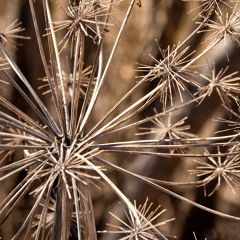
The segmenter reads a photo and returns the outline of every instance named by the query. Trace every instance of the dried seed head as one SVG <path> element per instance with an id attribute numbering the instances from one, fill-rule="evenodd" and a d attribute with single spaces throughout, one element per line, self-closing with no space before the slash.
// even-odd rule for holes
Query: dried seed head
<path id="1" fill-rule="evenodd" d="M 228 69 L 228 65 L 225 69 L 221 69 L 218 73 L 216 73 L 215 64 L 208 68 L 210 69 L 210 74 L 208 75 L 201 75 L 202 78 L 208 82 L 208 84 L 204 86 L 201 86 L 195 94 L 195 95 L 199 95 L 203 97 L 202 98 L 199 103 L 201 103 L 206 97 L 211 95 L 213 91 L 217 91 L 218 94 L 224 106 L 229 107 L 233 99 L 237 104 L 239 101 L 238 96 L 240 89 L 240 85 L 239 83 L 240 77 L 236 76 L 238 72 L 231 73 L 227 75 L 225 74 Z"/>
<path id="2" fill-rule="evenodd" d="M 228 154 L 222 157 L 222 153 L 218 147 L 218 156 L 213 158 L 210 154 L 206 149 L 205 154 L 210 156 L 207 157 L 207 162 L 201 159 L 196 161 L 199 165 L 196 170 L 192 170 L 188 171 L 192 174 L 195 174 L 200 177 L 204 177 L 203 182 L 200 186 L 204 186 L 206 196 L 206 186 L 211 182 L 215 180 L 218 181 L 213 189 L 207 196 L 211 196 L 214 192 L 218 190 L 223 180 L 225 181 L 232 191 L 239 201 L 240 200 L 239 195 L 234 187 L 240 187 L 240 159 L 239 155 L 230 155 L 234 152 L 238 151 L 238 146 L 237 148 L 233 148 L 229 150 Z"/>
<path id="3" fill-rule="evenodd" d="M 67 46 L 68 42 L 71 42 L 71 49 L 76 41 L 78 35 L 81 34 L 87 37 L 91 38 L 97 43 L 99 39 L 101 39 L 107 28 L 110 24 L 105 21 L 110 16 L 108 11 L 111 7 L 114 1 L 102 0 L 103 1 L 95 0 L 85 0 L 78 3 L 74 0 L 72 4 L 69 0 L 69 4 L 65 12 L 70 19 L 63 21 L 57 21 L 53 22 L 54 28 L 56 32 L 63 29 L 68 29 L 64 37 L 59 43 L 60 46 L 62 46 L 60 52 Z"/>
<path id="4" fill-rule="evenodd" d="M 160 222 L 156 222 L 159 217 L 167 210 L 165 209 L 159 212 L 160 206 L 160 204 L 155 210 L 151 210 L 153 203 L 148 204 L 148 198 L 147 198 L 143 205 L 136 206 L 136 201 L 134 201 L 134 208 L 136 213 L 139 217 L 140 222 L 135 220 L 134 214 L 133 214 L 131 209 L 125 210 L 125 208 L 122 209 L 124 210 L 127 220 L 127 222 L 126 222 L 118 217 L 112 213 L 110 213 L 111 215 L 121 223 L 122 223 L 122 226 L 107 224 L 107 225 L 112 227 L 116 229 L 115 231 L 113 230 L 107 231 L 103 231 L 103 233 L 109 232 L 110 233 L 124 234 L 126 236 L 121 238 L 122 239 L 158 239 L 164 235 L 157 230 L 158 227 L 167 223 L 174 220 L 175 219 L 172 219 L 164 220 Z"/>
<path id="5" fill-rule="evenodd" d="M 5 45 L 5 44 L 9 43 L 14 46 L 18 45 L 17 44 L 14 40 L 19 39 L 30 39 L 29 37 L 25 37 L 18 34 L 22 32 L 25 30 L 25 29 L 21 27 L 21 22 L 18 22 L 18 20 L 13 21 L 10 25 L 6 27 L 2 27 L 0 30 L 0 40 L 1 44 Z"/>
<path id="6" fill-rule="evenodd" d="M 159 85 L 162 85 L 162 89 L 159 93 L 160 97 L 160 101 L 161 101 L 165 109 L 167 105 L 170 98 L 171 105 L 173 105 L 173 99 L 176 93 L 180 98 L 183 102 L 182 94 L 185 90 L 188 92 L 186 84 L 190 84 L 196 86 L 200 85 L 194 81 L 193 77 L 195 74 L 195 67 L 191 66 L 183 67 L 190 62 L 189 58 L 193 53 L 187 54 L 189 47 L 188 47 L 183 50 L 179 52 L 177 47 L 171 50 L 169 46 L 166 50 L 163 50 L 158 46 L 160 52 L 163 58 L 158 60 L 150 55 L 150 56 L 154 62 L 154 66 L 150 66 L 139 64 L 138 71 L 147 73 L 146 75 L 140 77 L 143 79 L 152 81 L 153 80 L 159 80 Z"/>
<path id="7" fill-rule="evenodd" d="M 141 135 L 154 134 L 155 136 L 154 138 L 158 140 L 164 139 L 177 140 L 181 139 L 182 140 L 187 138 L 196 137 L 196 135 L 189 132 L 187 131 L 190 129 L 190 125 L 184 125 L 187 118 L 187 117 L 182 118 L 181 120 L 177 121 L 174 123 L 172 123 L 172 114 L 167 115 L 167 119 L 163 120 L 161 117 L 157 117 L 151 120 L 151 121 L 154 125 L 153 127 L 147 128 L 143 127 L 139 129 L 144 131 L 140 133 L 137 133 L 137 135 Z M 171 143 L 170 141 L 170 144 L 177 144 L 181 145 L 181 143 L 177 142 L 176 142 Z M 176 150 L 173 148 L 169 151 L 173 153 Z M 180 152 L 184 152 L 184 149 L 180 149 L 179 148 Z M 155 108 L 155 112 L 157 116 L 158 115 L 158 113 Z"/>

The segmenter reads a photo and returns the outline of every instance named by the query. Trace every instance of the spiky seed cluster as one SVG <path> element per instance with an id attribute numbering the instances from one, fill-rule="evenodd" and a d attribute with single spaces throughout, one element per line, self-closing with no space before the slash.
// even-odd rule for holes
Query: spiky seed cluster
<path id="1" fill-rule="evenodd" d="M 49 223 L 47 211 L 53 195 L 56 202 L 54 216 L 51 223 L 52 227 L 51 237 L 55 239 L 67 239 L 71 223 L 72 212 L 74 207 L 76 213 L 77 237 L 81 236 L 82 222 L 90 221 L 86 219 L 82 220 L 81 212 L 85 212 L 89 219 L 89 215 L 93 214 L 91 202 L 87 201 L 89 197 L 89 183 L 96 185 L 93 180 L 99 180 L 99 176 L 94 173 L 98 172 L 102 173 L 104 169 L 96 164 L 89 165 L 90 161 L 102 151 L 92 145 L 94 138 L 82 140 L 83 134 L 72 129 L 68 132 L 69 121 L 68 108 L 71 108 L 71 118 L 75 114 L 76 118 L 70 125 L 75 127 L 79 118 L 78 100 L 84 102 L 85 106 L 82 106 L 82 111 L 86 111 L 86 107 L 90 102 L 86 100 L 91 97 L 91 92 L 95 85 L 94 79 L 89 81 L 89 68 L 83 71 L 80 61 L 82 56 L 78 57 L 75 53 L 74 76 L 66 77 L 61 67 L 58 49 L 50 49 L 51 61 L 50 66 L 47 65 L 38 29 L 36 31 L 46 75 L 46 80 L 53 98 L 57 114 L 57 122 L 52 116 L 9 54 L 4 45 L 10 38 L 23 38 L 16 34 L 24 30 L 15 22 L 4 30 L 1 36 L 0 47 L 3 55 L 16 74 L 28 90 L 35 102 L 33 102 L 6 70 L 1 68 L 2 72 L 8 80 L 19 92 L 36 114 L 41 124 L 13 105 L 5 97 L 0 97 L 0 103 L 10 114 L 0 111 L 0 117 L 2 144 L 0 145 L 3 162 L 17 150 L 23 150 L 23 158 L 16 162 L 11 162 L 5 166 L 1 167 L 1 172 L 8 171 L 0 180 L 0 182 L 22 171 L 27 175 L 12 192 L 2 203 L 0 211 L 0 224 L 6 219 L 20 203 L 21 199 L 29 193 L 35 197 L 34 203 L 31 210 L 28 214 L 25 221 L 12 239 L 17 239 L 22 235 L 28 236 L 32 226 L 32 222 L 39 206 L 42 206 L 39 224 L 35 233 L 35 239 L 41 238 L 46 239 L 45 226 Z M 78 6 L 74 0 L 75 5 L 72 9 L 76 14 L 78 11 L 89 12 L 91 8 L 97 9 L 98 14 L 102 13 L 101 8 L 109 9 L 112 1 L 103 1 L 97 6 L 95 1 L 80 1 Z M 47 0 L 43 4 L 49 25 L 51 25 L 51 19 Z M 90 229 L 85 235 L 95 237 L 93 218 Z M 49 39 L 57 46 L 54 33 L 50 27 Z M 81 24 L 80 29 L 85 33 L 82 37 L 86 37 L 87 30 Z M 65 224 L 65 227 L 58 228 L 59 221 Z M 30 1 L 33 16 L 35 16 L 32 0 Z M 96 25 L 98 25 L 98 16 L 94 15 Z M 93 24 L 85 19 L 82 24 Z M 84 90 L 83 99 L 78 98 Z M 77 36 L 69 36 L 73 39 Z M 87 74 L 87 83 L 85 78 Z"/>
<path id="2" fill-rule="evenodd" d="M 193 80 L 194 70 L 194 66 L 189 66 L 186 68 L 182 68 L 190 62 L 189 58 L 192 53 L 188 54 L 187 55 L 188 47 L 181 51 L 179 51 L 178 47 L 174 48 L 171 51 L 170 45 L 167 49 L 163 50 L 158 46 L 160 52 L 163 58 L 158 60 L 150 55 L 150 56 L 154 62 L 154 66 L 148 66 L 140 64 L 139 68 L 138 66 L 139 71 L 146 72 L 146 75 L 141 77 L 147 80 L 151 81 L 156 79 L 160 82 L 157 84 L 161 85 L 160 99 L 163 104 L 164 108 L 166 108 L 169 99 L 172 106 L 173 104 L 173 100 L 176 94 L 180 97 L 181 101 L 183 101 L 182 92 L 187 90 L 188 92 L 186 84 L 190 84 L 192 85 L 199 86 L 199 84 Z"/>
<path id="3" fill-rule="evenodd" d="M 62 45 L 62 50 L 66 47 L 69 41 L 71 42 L 71 46 L 73 47 L 79 33 L 85 35 L 86 37 L 90 37 L 96 41 L 102 38 L 104 33 L 107 29 L 109 25 L 106 20 L 109 16 L 108 10 L 113 1 L 105 0 L 85 0 L 79 1 L 74 0 L 72 4 L 69 0 L 69 4 L 67 8 L 66 13 L 70 20 L 58 21 L 53 22 L 55 31 L 66 29 L 67 31 L 63 39 L 59 43 L 59 45 Z"/>
<path id="4" fill-rule="evenodd" d="M 221 152 L 219 148 L 218 149 L 218 155 L 220 156 L 214 157 L 208 156 L 207 161 L 201 160 L 196 160 L 196 161 L 199 165 L 196 170 L 190 170 L 191 173 L 196 175 L 200 177 L 204 177 L 202 186 L 206 187 L 209 183 L 215 180 L 217 182 L 215 186 L 212 191 L 207 195 L 211 196 L 214 192 L 218 190 L 222 182 L 222 180 L 224 180 L 230 188 L 235 196 L 240 200 L 239 195 L 235 189 L 233 188 L 235 187 L 239 187 L 240 185 L 240 159 L 239 155 L 228 155 L 224 157 L 221 156 Z M 232 148 L 234 149 L 230 149 L 229 153 L 230 153 L 237 149 Z M 209 155 L 209 151 L 205 151 L 205 154 Z M 206 188 L 205 190 L 205 196 L 206 194 Z"/>
<path id="5" fill-rule="evenodd" d="M 184 125 L 187 118 L 188 117 L 185 117 L 174 123 L 172 123 L 172 114 L 168 114 L 166 122 L 161 117 L 157 117 L 151 120 L 151 121 L 154 125 L 154 126 L 150 128 L 146 128 L 142 127 L 139 129 L 144 131 L 136 135 L 141 135 L 152 134 L 156 137 L 153 138 L 160 140 L 163 139 L 178 140 L 182 140 L 187 138 L 196 137 L 196 135 L 189 132 L 187 131 L 190 129 L 190 125 Z M 181 143 L 172 141 L 174 142 L 170 143 L 171 144 L 180 144 L 181 146 Z M 169 151 L 173 152 L 175 151 L 174 147 Z M 155 108 L 155 114 L 158 115 L 158 113 Z M 184 151 L 183 149 L 179 149 L 180 151 Z"/>
<path id="6" fill-rule="evenodd" d="M 240 45 L 240 35 L 239 31 L 240 25 L 240 12 L 236 4 L 234 8 L 234 9 L 230 11 L 230 13 L 224 13 L 220 11 L 217 12 L 217 20 L 209 20 L 206 24 L 206 30 L 201 30 L 203 31 L 207 31 L 211 33 L 208 37 L 207 39 L 213 39 L 213 41 L 219 41 L 223 39 L 224 39 L 225 45 L 226 47 L 227 41 L 227 36 L 231 36 L 230 37 L 234 43 L 235 42 L 239 47 Z"/>
<path id="7" fill-rule="evenodd" d="M 201 75 L 202 78 L 208 82 L 207 85 L 203 86 L 199 88 L 195 95 L 199 95 L 202 96 L 200 103 L 208 96 L 208 97 L 214 92 L 212 91 L 217 91 L 218 94 L 222 102 L 225 106 L 229 107 L 231 103 L 231 100 L 233 100 L 237 103 L 239 102 L 239 98 L 238 97 L 240 89 L 240 82 L 239 84 L 240 77 L 235 75 L 239 74 L 238 73 L 238 72 L 231 73 L 227 75 L 226 73 L 228 69 L 228 67 L 224 68 L 226 69 L 221 69 L 217 74 L 216 71 L 215 64 L 208 68 L 210 68 L 210 74 L 208 75 Z"/>
<path id="8" fill-rule="evenodd" d="M 146 239 L 162 239 L 163 235 L 156 231 L 156 228 L 169 222 L 174 220 L 175 219 L 162 220 L 164 221 L 156 222 L 159 218 L 166 210 L 159 211 L 159 210 L 161 206 L 160 205 L 155 209 L 152 211 L 151 209 L 153 204 L 152 203 L 148 204 L 148 198 L 147 198 L 143 205 L 139 205 L 137 208 L 136 201 L 134 201 L 134 208 L 135 212 L 139 218 L 137 220 L 132 212 L 132 209 L 124 210 L 127 220 L 126 222 L 118 217 L 112 213 L 109 213 L 123 225 L 121 226 L 114 225 L 110 224 L 106 224 L 114 228 L 118 229 L 119 230 L 106 231 L 110 233 L 122 234 L 126 235 L 120 239 L 123 240 Z"/>
<path id="9" fill-rule="evenodd" d="M 14 46 L 18 45 L 17 44 L 15 41 L 18 39 L 29 39 L 29 37 L 27 37 L 19 35 L 19 33 L 22 33 L 25 29 L 21 27 L 21 22 L 18 22 L 18 19 L 11 23 L 11 24 L 6 27 L 2 27 L 0 30 L 0 42 L 4 45 L 6 45 L 8 43 Z"/>
<path id="10" fill-rule="evenodd" d="M 184 41 L 172 49 L 168 48 L 163 50 L 158 46 L 161 56 L 157 57 L 152 56 L 153 66 L 140 65 L 138 70 L 146 74 L 121 98 L 110 106 L 103 114 L 102 118 L 91 125 L 92 116 L 99 114 L 97 104 L 101 96 L 116 48 L 122 36 L 123 31 L 136 1 L 131 0 L 111 52 L 107 58 L 103 46 L 103 35 L 109 25 L 109 19 L 114 1 L 74 0 L 70 2 L 66 11 L 69 20 L 53 23 L 49 0 L 42 0 L 48 40 L 48 54 L 45 53 L 38 27 L 33 0 L 29 0 L 38 44 L 47 82 L 52 99 L 50 111 L 21 71 L 5 47 L 10 38 L 19 38 L 17 34 L 23 29 L 15 22 L 0 33 L 0 49 L 4 57 L 17 77 L 13 77 L 3 66 L 1 72 L 7 80 L 19 93 L 31 109 L 34 114 L 30 116 L 3 97 L 0 97 L 0 104 L 2 108 L 0 112 L 1 136 L 0 152 L 3 156 L 0 169 L 0 181 L 1 183 L 23 172 L 23 177 L 19 182 L 0 204 L 0 225 L 6 220 L 29 194 L 34 196 L 24 220 L 12 239 L 28 238 L 33 231 L 35 240 L 51 238 L 65 240 L 69 239 L 72 225 L 76 227 L 74 234 L 78 239 L 96 239 L 94 208 L 91 187 L 96 182 L 104 182 L 119 198 L 126 208 L 125 212 L 128 223 L 112 214 L 123 226 L 111 226 L 118 230 L 112 232 L 126 234 L 122 239 L 167 239 L 157 228 L 170 220 L 154 223 L 163 211 L 158 212 L 159 208 L 151 211 L 147 201 L 137 208 L 109 177 L 104 169 L 111 169 L 140 180 L 157 189 L 209 212 L 236 220 L 240 218 L 218 212 L 195 203 L 165 188 L 162 184 L 174 186 L 200 184 L 205 186 L 212 181 L 218 181 L 210 195 L 219 188 L 224 180 L 236 196 L 235 187 L 239 186 L 239 133 L 218 137 L 195 138 L 192 134 L 187 132 L 191 126 L 184 126 L 186 118 L 174 121 L 172 117 L 179 110 L 191 112 L 193 103 L 200 102 L 216 90 L 227 109 L 231 107 L 232 100 L 236 101 L 239 90 L 239 78 L 234 73 L 224 76 L 227 70 L 223 68 L 217 75 L 213 67 L 209 76 L 198 74 L 209 83 L 203 87 L 194 80 L 198 67 L 193 65 L 228 35 L 237 43 L 238 15 L 237 5 L 233 8 L 226 6 L 231 15 L 224 15 L 221 7 L 225 1 L 202 1 L 204 10 L 201 23 Z M 175 183 L 144 176 L 129 170 L 127 164 L 119 165 L 117 160 L 105 157 L 120 153 L 121 158 L 132 163 L 133 155 L 144 156 L 164 157 L 181 157 L 194 159 L 198 156 L 200 166 L 191 172 L 205 179 L 191 183 Z M 188 53 L 189 46 L 184 46 L 204 27 L 210 31 L 210 39 L 215 39 L 202 53 Z M 145 128 L 141 135 L 158 132 L 158 139 L 140 139 L 122 140 L 123 133 L 149 121 L 155 125 L 151 128 Z M 91 74 L 87 76 L 85 85 L 85 42 L 89 37 L 94 38 L 96 51 Z M 159 81 L 156 86 L 142 95 L 137 94 L 138 99 L 132 103 L 128 101 L 136 91 L 153 80 Z M 142 116 L 143 110 L 153 104 L 159 104 L 159 97 L 163 107 L 163 112 L 155 112 L 154 116 Z M 67 75 L 63 68 L 61 56 L 65 53 L 64 48 L 70 51 L 72 66 Z M 184 91 L 188 91 L 192 96 L 196 90 L 197 97 L 185 102 Z M 56 31 L 64 29 L 67 31 L 62 40 L 57 40 Z M 219 147 L 217 154 L 211 154 L 210 150 L 200 151 L 206 147 Z M 185 149 L 196 148 L 194 153 L 181 151 L 175 152 L 176 147 Z M 221 152 L 219 146 L 226 147 L 236 145 L 226 152 Z M 173 100 L 177 94 L 181 100 L 174 108 Z M 17 152 L 22 154 L 12 161 L 11 155 Z M 165 145 L 167 141 L 182 144 L 180 145 Z M 168 120 L 166 124 L 160 117 L 167 116 Z M 195 87 L 188 90 L 188 85 L 194 85 Z M 215 33 L 211 36 L 211 29 L 215 29 Z M 101 108 L 105 108 L 104 104 L 100 101 Z M 161 149 L 170 149 L 169 153 Z M 122 111 L 117 111 L 125 104 Z M 141 6 L 142 1 L 136 3 Z M 120 135 L 121 141 L 117 140 Z M 37 218 L 38 224 L 34 223 Z"/>

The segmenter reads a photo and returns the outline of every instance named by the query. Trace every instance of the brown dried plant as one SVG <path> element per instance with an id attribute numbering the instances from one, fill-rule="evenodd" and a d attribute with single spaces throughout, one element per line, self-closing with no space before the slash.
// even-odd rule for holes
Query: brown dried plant
<path id="1" fill-rule="evenodd" d="M 148 201 L 147 193 L 141 194 L 146 201 L 139 208 L 123 188 L 129 186 L 125 179 L 131 178 L 143 186 L 148 185 L 157 190 L 153 195 L 161 202 L 161 197 L 165 194 L 220 217 L 233 221 L 239 221 L 240 217 L 224 211 L 204 206 L 179 190 L 191 186 L 203 186 L 206 190 L 208 185 L 216 182 L 208 197 L 225 188 L 223 180 L 228 184 L 234 197 L 238 199 L 240 173 L 238 121 L 227 120 L 221 121 L 223 127 L 213 136 L 215 130 L 220 122 L 201 119 L 210 106 L 201 108 L 209 98 L 215 98 L 214 93 L 216 89 L 218 99 L 215 105 L 224 105 L 232 115 L 239 117 L 236 109 L 239 105 L 239 72 L 231 70 L 234 63 L 228 46 L 233 47 L 228 39 L 239 45 L 239 20 L 240 10 L 237 1 L 207 0 L 195 1 L 178 1 L 183 4 L 198 3 L 193 12 L 198 11 L 192 22 L 194 29 L 181 40 L 174 43 L 167 44 L 159 37 L 156 54 L 149 53 L 151 63 L 138 63 L 137 77 L 129 80 L 132 85 L 119 97 L 113 99 L 109 83 L 114 83 L 116 90 L 124 84 L 117 74 L 119 64 L 113 65 L 121 56 L 118 51 L 118 47 L 129 32 L 128 23 L 136 10 L 143 9 L 150 2 L 133 0 L 128 1 L 106 0 L 66 0 L 66 8 L 60 5 L 60 10 L 66 14 L 66 20 L 54 20 L 53 9 L 54 3 L 49 0 L 41 0 L 43 16 L 36 13 L 37 1 L 29 0 L 28 4 L 33 22 L 35 37 L 23 44 L 27 45 L 36 40 L 44 74 L 33 80 L 43 79 L 43 86 L 37 86 L 27 79 L 8 47 L 20 46 L 19 41 L 29 38 L 22 35 L 25 30 L 17 20 L 0 31 L 1 73 L 1 89 L 6 83 L 12 86 L 25 104 L 20 106 L 12 99 L 0 94 L 0 135 L 1 139 L 0 150 L 0 183 L 3 189 L 10 189 L 0 204 L 0 223 L 2 227 L 0 234 L 4 235 L 5 222 L 9 224 L 15 213 L 23 213 L 23 218 L 14 228 L 9 239 L 51 239 L 55 240 L 80 239 L 100 239 L 111 233 L 119 233 L 125 235 L 120 239 L 165 239 L 176 234 L 171 229 L 166 235 L 158 227 L 171 221 L 175 216 L 165 218 L 170 220 L 157 221 L 162 212 L 159 207 L 152 211 Z M 99 199 L 95 195 L 107 196 L 110 191 L 114 193 L 123 206 L 123 218 L 116 213 L 109 214 L 119 223 L 106 223 L 115 229 L 99 231 L 99 214 L 102 210 L 96 206 L 102 202 L 105 216 L 109 204 Z M 170 161 L 190 161 L 199 163 L 196 169 L 190 172 L 201 178 L 182 181 L 178 179 L 171 180 L 167 174 L 163 164 L 166 159 Z M 228 65 L 219 69 L 210 56 L 216 51 L 218 46 L 222 46 L 227 53 L 223 55 Z M 191 126 L 200 119 L 209 131 L 206 136 Z M 141 170 L 131 168 L 131 164 L 136 160 L 138 167 L 143 163 L 137 162 L 141 156 L 145 163 Z M 186 180 L 190 175 L 181 169 L 178 173 Z M 44 21 L 45 34 L 40 34 L 40 21 Z M 169 0 L 162 0 L 157 7 L 161 9 L 164 5 Z M 120 175 L 124 181 L 122 188 L 117 176 Z M 29 202 L 28 207 L 21 212 L 24 202 Z M 122 7 L 120 20 L 116 20 L 117 14 Z M 228 125 L 237 126 L 232 133 Z M 39 93 L 39 87 L 45 89 L 43 94 Z M 195 114 L 199 114 L 199 119 L 193 119 Z M 210 65 L 210 75 L 206 73 Z M 167 124 L 162 120 L 167 117 Z M 139 129 L 144 131 L 136 133 Z"/>

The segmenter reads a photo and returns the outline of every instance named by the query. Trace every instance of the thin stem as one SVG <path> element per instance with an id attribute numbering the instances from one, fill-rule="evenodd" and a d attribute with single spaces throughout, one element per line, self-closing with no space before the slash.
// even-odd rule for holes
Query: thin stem
<path id="1" fill-rule="evenodd" d="M 59 79 L 61 92 L 61 97 L 62 103 L 61 103 L 63 106 L 60 105 L 59 107 L 63 107 L 64 113 L 62 121 L 64 123 L 64 135 L 67 139 L 67 134 L 69 131 L 69 124 L 70 124 L 68 108 L 67 104 L 66 95 L 65 85 L 63 79 L 61 62 L 60 61 L 58 48 L 54 30 L 53 27 L 50 10 L 49 7 L 48 0 L 44 0 L 47 16 L 50 29 L 51 36 L 53 47 L 55 58 L 57 66 L 57 70 L 59 75 Z"/>
<path id="2" fill-rule="evenodd" d="M 122 23 L 121 27 L 119 31 L 113 47 L 109 57 L 105 68 L 102 75 L 101 79 L 99 79 L 96 83 L 92 97 L 85 115 L 83 119 L 80 127 L 79 132 L 82 132 L 83 129 L 95 104 L 96 101 L 99 94 L 99 92 L 102 86 L 107 74 L 109 68 L 113 58 L 113 56 L 117 47 L 124 28 L 130 15 L 132 9 L 135 2 L 135 0 L 132 0 L 129 6 L 128 10 Z"/>

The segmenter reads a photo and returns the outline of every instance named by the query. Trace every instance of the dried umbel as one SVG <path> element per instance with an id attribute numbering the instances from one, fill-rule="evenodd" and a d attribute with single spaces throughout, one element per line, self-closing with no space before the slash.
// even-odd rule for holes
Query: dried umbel
<path id="1" fill-rule="evenodd" d="M 29 37 L 18 35 L 21 33 L 25 30 L 25 29 L 21 27 L 21 22 L 18 22 L 18 20 L 13 21 L 11 24 L 6 27 L 3 26 L 0 30 L 0 40 L 1 44 L 6 45 L 8 43 L 9 43 L 16 46 L 17 45 L 16 40 L 19 39 L 29 39 Z"/>
<path id="2" fill-rule="evenodd" d="M 109 24 L 108 19 L 110 15 L 110 9 L 112 8 L 112 4 L 117 3 L 117 1 L 103 0 L 87 0 L 79 1 L 74 0 L 73 2 L 69 1 L 68 7 L 65 11 L 69 19 L 62 21 L 57 21 L 53 22 L 53 27 L 56 32 L 62 30 L 67 29 L 67 31 L 63 38 L 59 43 L 60 46 L 62 46 L 60 53 L 67 45 L 70 40 L 72 51 L 73 51 L 75 45 L 79 43 L 79 35 L 85 35 L 85 37 L 93 38 L 94 42 L 98 42 L 103 37 L 104 33 L 108 31 Z"/>
<path id="3" fill-rule="evenodd" d="M 157 46 L 151 38 L 151 43 L 157 48 L 155 52 L 149 54 L 151 62 L 138 64 L 139 77 L 123 82 L 121 74 L 127 79 L 130 67 L 118 62 L 120 56 L 117 47 L 124 43 L 124 32 L 128 36 L 132 31 L 127 24 L 134 15 L 134 11 L 140 11 L 155 1 L 125 1 L 119 7 L 120 1 L 108 0 L 71 0 L 58 9 L 66 13 L 66 20 L 55 20 L 54 3 L 48 0 L 38 1 L 29 0 L 28 4 L 33 21 L 35 36 L 26 45 L 36 40 L 43 72 L 31 81 L 27 76 L 34 76 L 32 68 L 30 74 L 25 74 L 11 52 L 13 46 L 18 46 L 20 41 L 25 39 L 23 28 L 17 20 L 0 31 L 0 50 L 1 90 L 7 84 L 13 88 L 19 96 L 17 102 L 1 93 L 0 100 L 0 155 L 0 183 L 5 194 L 0 202 L 0 223 L 4 238 L 5 223 L 14 225 L 10 239 L 99 239 L 119 233 L 123 239 L 166 239 L 170 236 L 181 235 L 182 230 L 172 234 L 171 224 L 180 224 L 183 229 L 188 213 L 184 207 L 179 210 L 172 205 L 172 197 L 220 217 L 238 221 L 240 217 L 228 213 L 228 209 L 218 211 L 200 204 L 190 199 L 195 193 L 196 187 L 204 186 L 206 198 L 229 188 L 233 196 L 228 204 L 229 208 L 233 202 L 238 207 L 239 171 L 239 83 L 240 79 L 238 71 L 232 69 L 235 62 L 229 47 L 236 47 L 231 43 L 238 44 L 239 16 L 240 10 L 237 3 L 219 0 L 203 1 L 195 1 L 198 20 L 194 16 L 190 32 L 182 35 L 178 41 L 176 31 L 172 42 L 167 43 L 161 35 L 157 41 Z M 167 220 L 158 220 L 165 210 L 161 211 L 160 206 L 152 210 L 147 195 L 169 208 Z M 219 59 L 210 58 L 221 43 L 224 49 L 221 58 L 226 60 L 227 66 L 219 67 Z M 170 8 L 169 1 L 162 1 L 157 7 L 151 7 L 151 12 Z M 113 210 L 119 200 L 123 206 L 122 215 Z M 141 197 L 148 199 L 138 208 L 136 202 L 131 200 Z M 43 9 L 43 15 L 36 14 L 36 6 L 40 2 Z M 11 218 L 16 214 L 24 216 L 16 224 Z M 105 220 L 109 210 L 116 223 Z M 40 34 L 41 21 L 44 21 L 44 35 Z M 161 228 L 166 222 L 171 227 L 166 231 Z M 141 23 L 133 19 L 134 27 L 139 27 Z M 112 229 L 103 230 L 103 222 Z M 219 121 L 211 121 L 213 112 L 216 117 Z M 123 8 L 119 21 L 116 14 Z M 169 223 L 176 216 L 181 220 Z M 113 84 L 118 94 L 111 92 Z M 194 1 L 183 1 L 182 4 L 188 4 Z M 194 169 L 189 175 L 187 169 Z M 124 94 L 120 91 L 124 84 Z M 124 53 L 132 52 L 127 48 Z M 211 99 L 215 104 L 208 104 Z M 149 192 L 150 186 L 155 191 Z M 141 17 L 146 15 L 137 12 Z M 44 80 L 39 85 L 39 79 Z M 212 183 L 214 188 L 208 188 Z"/>
<path id="4" fill-rule="evenodd" d="M 202 185 L 206 188 L 206 187 L 210 182 L 216 179 L 217 179 L 217 183 L 215 187 L 213 189 L 208 195 L 211 196 L 214 192 L 218 190 L 221 184 L 221 181 L 224 180 L 230 188 L 235 196 L 239 199 L 239 197 L 237 191 L 233 188 L 240 186 L 240 166 L 239 164 L 240 160 L 238 155 L 227 155 L 222 157 L 221 154 L 220 149 L 218 149 L 218 156 L 216 157 L 208 156 L 207 161 L 199 160 L 195 160 L 198 164 L 197 168 L 198 169 L 189 171 L 193 174 L 195 174 L 200 177 L 204 176 L 203 183 Z M 234 148 L 229 150 L 229 154 L 230 153 L 235 150 Z M 206 151 L 205 155 L 209 155 L 209 151 Z M 206 191 L 206 189 L 205 190 L 205 195 L 207 195 Z"/>
<path id="5" fill-rule="evenodd" d="M 211 68 L 210 66 L 210 72 L 209 76 L 205 75 L 201 75 L 206 80 L 207 80 L 208 84 L 200 87 L 196 94 L 203 96 L 201 100 L 199 101 L 202 102 L 206 96 L 210 97 L 209 96 L 214 92 L 212 91 L 217 91 L 218 94 L 224 106 L 230 107 L 231 103 L 231 99 L 237 103 L 239 102 L 238 95 L 240 89 L 240 85 L 239 82 L 240 78 L 237 76 L 238 72 L 230 73 L 228 76 L 226 73 L 228 69 L 228 67 L 224 68 L 226 69 L 221 69 L 218 74 L 216 71 L 214 64 Z"/>
<path id="6" fill-rule="evenodd" d="M 134 201 L 134 207 L 135 215 L 132 211 L 132 207 L 127 210 L 123 209 L 127 218 L 127 222 L 121 219 L 117 216 L 112 213 L 109 213 L 117 220 L 122 223 L 122 226 L 106 224 L 113 228 L 116 228 L 116 230 L 112 230 L 107 232 L 111 233 L 126 235 L 121 238 L 122 240 L 126 239 L 165 239 L 165 237 L 157 231 L 158 227 L 167 223 L 175 219 L 170 219 L 157 222 L 159 218 L 166 210 L 159 211 L 161 206 L 159 205 L 156 209 L 152 210 L 152 203 L 148 204 L 148 200 L 147 198 L 143 205 L 136 206 L 136 201 Z M 139 217 L 136 219 L 135 213 Z"/>
<path id="7" fill-rule="evenodd" d="M 195 72 L 194 71 L 194 66 L 185 67 L 190 61 L 189 57 L 193 54 L 188 52 L 189 46 L 183 50 L 179 52 L 179 47 L 174 48 L 171 50 L 169 46 L 166 50 L 163 50 L 158 46 L 162 56 L 162 59 L 158 60 L 150 55 L 153 60 L 155 64 L 154 66 L 149 66 L 141 65 L 138 67 L 139 71 L 146 72 L 146 75 L 141 78 L 151 81 L 155 79 L 159 81 L 159 85 L 161 85 L 160 99 L 165 108 L 168 104 L 169 98 L 172 106 L 173 104 L 173 97 L 177 93 L 183 102 L 182 93 L 184 90 L 188 91 L 186 85 L 190 84 L 196 86 L 200 85 L 195 81 L 193 77 Z"/>

